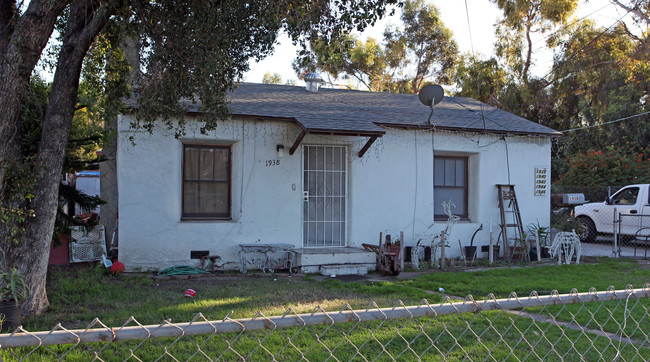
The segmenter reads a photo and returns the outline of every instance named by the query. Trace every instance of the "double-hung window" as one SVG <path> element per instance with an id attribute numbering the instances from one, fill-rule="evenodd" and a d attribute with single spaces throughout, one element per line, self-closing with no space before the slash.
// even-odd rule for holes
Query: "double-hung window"
<path id="1" fill-rule="evenodd" d="M 231 146 L 184 144 L 183 148 L 182 219 L 229 219 L 231 215 L 231 161 L 232 153 Z"/>
<path id="2" fill-rule="evenodd" d="M 453 214 L 463 218 L 468 218 L 468 157 L 434 156 L 434 219 L 447 219 L 442 203 L 452 201 L 456 207 L 451 210 Z"/>

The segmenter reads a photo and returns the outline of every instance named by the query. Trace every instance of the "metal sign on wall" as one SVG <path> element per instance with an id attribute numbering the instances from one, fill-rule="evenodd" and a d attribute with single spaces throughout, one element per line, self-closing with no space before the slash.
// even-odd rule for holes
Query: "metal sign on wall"
<path id="1" fill-rule="evenodd" d="M 534 194 L 536 196 L 545 196 L 548 194 L 547 175 L 547 167 L 535 167 Z"/>

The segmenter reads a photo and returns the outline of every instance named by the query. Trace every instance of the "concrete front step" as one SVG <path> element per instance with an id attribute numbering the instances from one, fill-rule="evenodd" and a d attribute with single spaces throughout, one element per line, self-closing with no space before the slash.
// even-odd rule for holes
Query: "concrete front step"
<path id="1" fill-rule="evenodd" d="M 329 276 L 352 275 L 367 275 L 369 268 L 374 270 L 375 264 L 338 264 L 336 265 L 324 265 L 320 266 L 319 273 L 322 275 Z"/>

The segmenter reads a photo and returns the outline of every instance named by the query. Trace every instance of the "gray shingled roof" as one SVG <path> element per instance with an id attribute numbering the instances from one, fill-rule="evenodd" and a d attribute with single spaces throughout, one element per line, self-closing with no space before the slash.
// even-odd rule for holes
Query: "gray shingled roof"
<path id="1" fill-rule="evenodd" d="M 317 93 L 308 92 L 304 87 L 248 83 L 241 83 L 237 89 L 229 95 L 230 107 L 233 115 L 244 116 L 281 118 L 294 120 L 309 132 L 318 132 L 372 134 L 381 134 L 386 131 L 380 126 L 413 127 L 426 126 L 430 112 L 430 108 L 421 104 L 416 95 L 384 93 L 350 90 L 321 88 Z M 545 135 L 549 136 L 560 135 L 557 131 L 470 98 L 456 97 L 445 97 L 434 109 L 432 121 L 436 128 L 442 129 L 497 132 L 503 133 Z"/>

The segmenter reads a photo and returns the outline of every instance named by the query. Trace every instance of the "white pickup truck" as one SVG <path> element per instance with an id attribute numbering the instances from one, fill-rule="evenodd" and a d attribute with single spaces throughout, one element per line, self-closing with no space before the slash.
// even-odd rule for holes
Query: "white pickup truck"
<path id="1" fill-rule="evenodd" d="M 617 214 L 626 215 L 635 215 L 621 217 L 621 224 L 619 233 L 624 236 L 633 236 L 642 228 L 650 228 L 650 184 L 627 185 L 615 193 L 603 202 L 588 203 L 580 206 L 575 206 L 574 215 L 584 226 L 584 231 L 581 235 L 581 241 L 586 242 L 593 242 L 598 233 L 607 234 L 612 234 L 614 231 L 614 210 Z"/>

